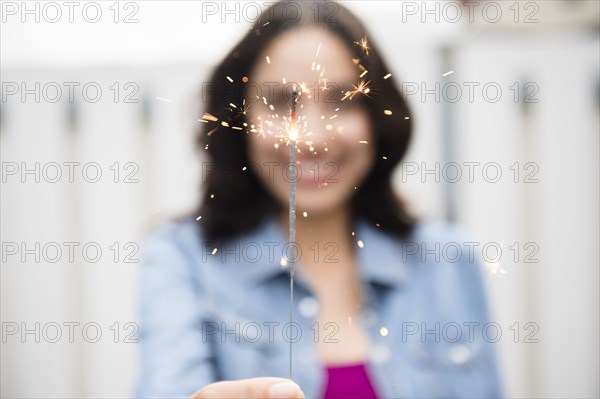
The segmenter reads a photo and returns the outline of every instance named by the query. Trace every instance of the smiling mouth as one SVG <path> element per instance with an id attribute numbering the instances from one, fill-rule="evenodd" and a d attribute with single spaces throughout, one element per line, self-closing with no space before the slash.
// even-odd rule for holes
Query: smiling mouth
<path id="1" fill-rule="evenodd" d="M 344 160 L 331 158 L 330 160 L 323 159 L 312 161 L 306 160 L 299 165 L 299 169 L 300 173 L 296 181 L 297 186 L 308 188 L 319 188 L 326 187 L 339 181 L 340 166 Z"/>

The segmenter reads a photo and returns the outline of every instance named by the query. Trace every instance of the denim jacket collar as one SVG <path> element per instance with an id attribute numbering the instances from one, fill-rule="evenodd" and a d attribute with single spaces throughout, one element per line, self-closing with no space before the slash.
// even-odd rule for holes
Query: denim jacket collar
<path id="1" fill-rule="evenodd" d="M 355 235 L 355 241 L 362 241 L 362 248 L 357 246 L 357 258 L 359 271 L 364 281 L 390 287 L 394 287 L 406 282 L 410 271 L 408 257 L 404 254 L 401 240 L 388 234 L 369 224 L 363 220 L 356 222 Z M 243 261 L 240 270 L 246 277 L 259 283 L 266 281 L 281 275 L 289 273 L 289 269 L 281 266 L 281 251 L 288 242 L 281 227 L 274 218 L 267 218 L 258 229 L 239 239 L 241 246 L 260 243 L 267 248 L 273 247 L 275 251 L 264 251 L 258 261 Z M 303 278 L 301 269 L 296 269 L 296 275 L 302 282 Z"/>

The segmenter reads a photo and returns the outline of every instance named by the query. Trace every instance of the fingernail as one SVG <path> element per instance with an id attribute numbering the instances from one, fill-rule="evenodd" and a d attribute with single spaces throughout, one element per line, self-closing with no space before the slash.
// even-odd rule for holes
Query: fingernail
<path id="1" fill-rule="evenodd" d="M 304 397 L 303 393 L 298 385 L 290 381 L 288 382 L 283 382 L 275 384 L 269 388 L 269 397 L 272 399 L 286 399 Z"/>

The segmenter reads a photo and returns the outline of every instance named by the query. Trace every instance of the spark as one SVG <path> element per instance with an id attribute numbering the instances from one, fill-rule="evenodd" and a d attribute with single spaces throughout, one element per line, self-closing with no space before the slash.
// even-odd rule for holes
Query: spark
<path id="1" fill-rule="evenodd" d="M 362 78 L 368 73 L 368 70 L 366 70 L 360 74 L 359 77 Z"/>
<path id="2" fill-rule="evenodd" d="M 353 85 L 353 90 L 349 91 L 347 91 L 342 99 L 342 101 L 346 100 L 347 99 L 353 99 L 353 97 L 360 93 L 367 95 L 370 91 L 369 85 L 371 81 L 365 82 L 366 81 L 362 81 L 357 85 L 359 86 Z"/>
<path id="3" fill-rule="evenodd" d="M 360 41 L 355 41 L 354 44 L 360 47 L 363 52 L 367 55 L 369 55 L 369 45 L 367 37 L 364 37 L 359 40 Z"/>
<path id="4" fill-rule="evenodd" d="M 364 248 L 364 244 L 362 240 L 358 240 L 357 243 L 358 247 L 360 248 Z"/>
<path id="5" fill-rule="evenodd" d="M 214 198 L 214 194 L 211 194 L 210 197 L 212 200 Z"/>
<path id="6" fill-rule="evenodd" d="M 212 252 L 212 255 L 215 255 L 217 253 L 218 249 L 219 248 L 214 248 Z"/>
<path id="7" fill-rule="evenodd" d="M 322 43 L 319 43 L 315 57 L 318 57 L 321 49 Z"/>
<path id="8" fill-rule="evenodd" d="M 269 56 L 266 56 L 266 60 L 267 64 L 271 64 L 271 61 Z"/>
<path id="9" fill-rule="evenodd" d="M 490 274 L 507 274 L 506 270 L 502 268 L 501 262 L 498 260 L 495 262 L 490 262 L 484 259 L 484 262 L 489 271 Z M 502 249 L 504 243 L 503 239 L 500 244 L 500 249 Z"/>
<path id="10" fill-rule="evenodd" d="M 326 66 L 324 66 L 321 71 L 320 76 L 319 74 L 320 78 L 323 78 L 324 74 L 325 74 Z M 325 81 L 326 84 L 327 80 L 327 79 L 321 79 Z M 324 88 L 323 90 L 325 90 Z"/>
<path id="11" fill-rule="evenodd" d="M 241 169 L 244 171 L 248 170 L 247 169 L 247 167 L 245 166 Z"/>
<path id="12" fill-rule="evenodd" d="M 310 93 L 310 91 L 308 87 L 305 82 L 301 82 L 300 84 L 299 82 L 300 90 L 303 93 Z"/>
<path id="13" fill-rule="evenodd" d="M 389 74 L 385 75 L 383 79 L 385 80 L 389 79 L 392 75 L 391 73 L 387 73 Z"/>
<path id="14" fill-rule="evenodd" d="M 217 122 L 218 120 L 219 119 L 215 116 L 209 113 L 204 113 L 204 116 L 203 114 L 202 119 L 208 121 Z"/>
<path id="15" fill-rule="evenodd" d="M 406 120 L 409 120 L 411 118 L 407 116 L 408 117 L 403 118 Z"/>
<path id="16" fill-rule="evenodd" d="M 394 113 L 390 110 L 386 110 L 388 109 L 384 110 L 384 114 L 390 116 Z"/>
<path id="17" fill-rule="evenodd" d="M 385 160 L 389 159 L 385 156 L 381 157 Z"/>
<path id="18" fill-rule="evenodd" d="M 198 216 L 196 219 L 197 221 L 201 219 L 202 217 L 203 216 Z"/>
<path id="19" fill-rule="evenodd" d="M 454 72 L 455 71 L 451 70 L 441 75 L 444 77 L 448 76 L 454 73 Z"/>
<path id="20" fill-rule="evenodd" d="M 348 326 L 351 327 L 352 327 L 352 317 L 350 316 L 348 316 Z"/>
<path id="21" fill-rule="evenodd" d="M 229 76 L 227 76 L 227 80 L 231 83 L 234 83 L 234 80 Z"/>
<path id="22" fill-rule="evenodd" d="M 287 267 L 288 262 L 286 261 L 288 260 L 284 257 L 286 256 L 282 256 L 281 260 L 280 261 L 280 266 L 283 268 Z"/>
<path id="23" fill-rule="evenodd" d="M 155 98 L 158 100 L 168 103 L 172 103 L 173 101 L 162 97 L 156 96 Z"/>
<path id="24" fill-rule="evenodd" d="M 359 142 L 359 143 L 364 144 L 368 144 L 368 141 L 366 140 L 362 140 L 360 141 Z"/>
<path id="25" fill-rule="evenodd" d="M 388 335 L 388 329 L 385 327 L 381 327 L 380 330 L 380 335 L 384 337 Z"/>
<path id="26" fill-rule="evenodd" d="M 308 215 L 309 214 L 305 211 L 304 213 L 303 211 L 303 217 L 305 217 L 305 219 Z"/>

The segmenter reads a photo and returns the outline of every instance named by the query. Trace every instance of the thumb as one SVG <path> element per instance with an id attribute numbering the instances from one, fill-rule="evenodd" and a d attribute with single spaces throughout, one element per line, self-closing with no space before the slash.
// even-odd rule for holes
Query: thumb
<path id="1" fill-rule="evenodd" d="M 291 380 L 283 378 L 264 377 L 232 381 L 222 381 L 208 385 L 196 392 L 190 399 L 205 399 L 228 398 L 235 399 L 239 398 L 258 399 L 304 399 L 304 394 L 298 385 Z"/>

